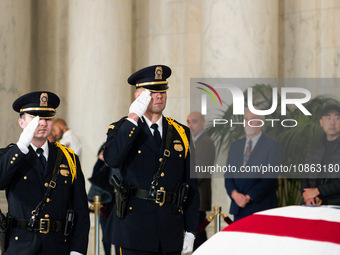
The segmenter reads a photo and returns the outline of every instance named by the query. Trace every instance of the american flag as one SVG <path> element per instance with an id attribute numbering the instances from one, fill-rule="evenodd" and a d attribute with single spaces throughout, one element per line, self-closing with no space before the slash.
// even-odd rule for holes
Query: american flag
<path id="1" fill-rule="evenodd" d="M 215 255 L 219 254 L 234 255 L 295 255 L 317 255 L 321 254 L 330 255 L 340 255 L 340 207 L 334 206 L 287 206 L 268 210 L 257 213 L 235 222 L 213 236 L 196 250 L 192 255 Z"/>

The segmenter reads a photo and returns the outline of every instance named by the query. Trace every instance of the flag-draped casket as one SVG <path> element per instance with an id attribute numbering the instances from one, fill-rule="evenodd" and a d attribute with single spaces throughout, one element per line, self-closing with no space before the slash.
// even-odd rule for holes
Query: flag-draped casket
<path id="1" fill-rule="evenodd" d="M 273 255 L 291 255 L 295 254 L 299 255 L 306 254 L 312 255 L 317 254 L 340 255 L 340 207 L 332 206 L 289 206 L 287 207 L 277 208 L 259 212 L 233 223 L 218 233 L 213 236 L 196 250 L 193 254 L 198 255 L 224 254 L 229 255 L 264 255 L 268 254 Z"/>

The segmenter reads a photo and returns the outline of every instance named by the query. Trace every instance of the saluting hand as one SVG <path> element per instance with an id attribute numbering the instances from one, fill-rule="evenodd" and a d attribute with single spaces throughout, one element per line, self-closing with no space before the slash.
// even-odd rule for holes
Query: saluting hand
<path id="1" fill-rule="evenodd" d="M 36 117 L 32 119 L 28 125 L 24 128 L 17 143 L 18 146 L 21 151 L 26 154 L 28 151 L 28 149 L 26 150 L 23 148 L 28 148 L 33 138 L 35 131 L 39 123 L 40 118 L 38 117 L 40 116 L 36 116 Z"/>
<path id="2" fill-rule="evenodd" d="M 129 111 L 129 116 L 132 112 L 133 113 L 137 114 L 139 118 L 143 116 L 143 115 L 146 111 L 149 104 L 151 100 L 151 95 L 150 97 L 151 92 L 148 90 L 144 90 L 135 100 L 131 105 Z"/>

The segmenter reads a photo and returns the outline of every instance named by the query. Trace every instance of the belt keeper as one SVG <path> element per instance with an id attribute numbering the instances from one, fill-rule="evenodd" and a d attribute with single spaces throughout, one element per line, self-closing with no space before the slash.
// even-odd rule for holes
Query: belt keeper
<path id="1" fill-rule="evenodd" d="M 170 157 L 170 151 L 167 149 L 165 149 L 164 152 L 164 156 L 169 157 Z"/>
<path id="2" fill-rule="evenodd" d="M 56 181 L 55 183 L 52 179 L 49 184 L 49 187 L 54 188 L 56 187 Z"/>

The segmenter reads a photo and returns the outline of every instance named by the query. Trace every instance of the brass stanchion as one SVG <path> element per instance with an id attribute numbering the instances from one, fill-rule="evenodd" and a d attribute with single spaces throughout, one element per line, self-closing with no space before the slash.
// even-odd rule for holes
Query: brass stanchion
<path id="1" fill-rule="evenodd" d="M 204 231 L 206 227 L 207 227 L 212 220 L 214 220 L 215 224 L 214 228 L 215 232 L 216 233 L 220 231 L 221 229 L 221 217 L 223 217 L 224 221 L 229 225 L 233 223 L 233 221 L 225 214 L 221 213 L 221 210 L 222 208 L 218 206 L 214 206 L 213 209 L 214 209 L 214 213 L 209 216 L 209 217 L 205 219 L 205 221 L 200 224 L 197 234 L 199 234 L 203 231 Z"/>
<path id="2" fill-rule="evenodd" d="M 219 232 L 221 229 L 221 220 L 220 222 L 221 216 L 221 207 L 215 206 L 213 207 L 214 211 L 215 227 L 214 225 L 215 229 L 215 233 Z"/>
<path id="3" fill-rule="evenodd" d="M 99 233 L 100 225 L 100 213 L 101 201 L 101 197 L 99 196 L 94 196 L 94 200 L 93 204 L 94 208 L 95 222 L 95 233 L 94 238 L 95 238 L 94 242 L 95 251 L 95 255 L 99 255 L 99 239 L 100 231 Z"/>

